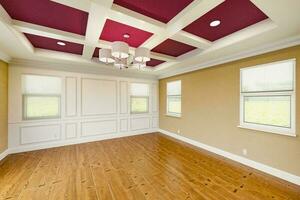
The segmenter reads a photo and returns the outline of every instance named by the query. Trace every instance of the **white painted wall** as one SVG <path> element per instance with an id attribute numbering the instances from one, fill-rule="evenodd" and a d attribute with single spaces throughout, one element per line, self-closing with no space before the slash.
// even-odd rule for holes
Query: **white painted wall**
<path id="1" fill-rule="evenodd" d="M 38 149 L 99 140 L 157 131 L 158 125 L 158 80 L 130 78 L 78 73 L 14 66 L 10 66 L 9 71 L 9 146 L 10 152 L 19 152 Z M 22 74 L 29 74 L 58 76 L 62 78 L 61 115 L 61 119 L 33 120 L 22 120 L 22 101 L 21 78 Z M 148 83 L 150 88 L 149 107 L 149 113 L 145 114 L 130 114 L 130 97 L 129 91 L 131 82 Z"/>

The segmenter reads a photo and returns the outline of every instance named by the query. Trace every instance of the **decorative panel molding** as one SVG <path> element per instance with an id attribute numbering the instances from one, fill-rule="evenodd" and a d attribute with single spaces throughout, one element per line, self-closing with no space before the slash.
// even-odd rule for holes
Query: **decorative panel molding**
<path id="1" fill-rule="evenodd" d="M 72 117 L 77 115 L 77 78 L 75 77 L 66 77 L 65 86 L 65 102 L 66 116 L 68 117 Z"/>
<path id="2" fill-rule="evenodd" d="M 77 134 L 77 123 L 66 123 L 65 128 L 65 135 L 67 139 L 74 138 L 76 138 Z"/>
<path id="3" fill-rule="evenodd" d="M 131 127 L 130 125 L 130 127 L 132 131 L 136 130 L 140 130 L 149 129 L 150 127 L 150 118 L 148 117 L 142 117 L 140 118 L 132 118 L 130 122 Z"/>
<path id="4" fill-rule="evenodd" d="M 158 128 L 159 126 L 159 121 L 158 117 L 153 117 L 152 120 L 152 128 Z"/>
<path id="5" fill-rule="evenodd" d="M 123 114 L 127 114 L 128 112 L 128 82 L 124 81 L 120 81 L 120 113 Z"/>
<path id="6" fill-rule="evenodd" d="M 29 126 L 21 127 L 20 132 L 21 144 L 39 143 L 43 142 L 47 142 L 56 140 L 60 139 L 61 135 L 61 126 L 60 124 L 56 124 L 54 125 L 47 125 L 33 126 Z"/>
<path id="7" fill-rule="evenodd" d="M 158 84 L 152 84 L 152 112 L 158 112 L 159 96 L 158 88 Z"/>
<path id="8" fill-rule="evenodd" d="M 107 134 L 116 133 L 117 131 L 117 120 L 106 120 L 104 121 L 98 121 L 82 122 L 81 125 L 81 135 L 84 136 L 89 136 Z"/>
<path id="9" fill-rule="evenodd" d="M 116 114 L 117 112 L 117 81 L 112 80 L 90 79 L 84 78 L 81 82 L 81 103 L 82 115 L 85 116 L 101 115 L 108 114 Z"/>
<path id="10" fill-rule="evenodd" d="M 157 80 L 129 78 L 124 77 L 71 72 L 56 70 L 41 69 L 26 67 L 14 66 L 9 69 L 10 79 L 10 85 L 9 92 L 10 96 L 8 130 L 8 141 L 10 152 L 20 152 L 79 143 L 96 141 L 104 139 L 120 137 L 152 132 L 156 130 L 152 122 L 154 117 L 158 117 L 158 113 L 152 112 L 152 103 L 156 92 L 152 92 L 152 86 L 157 85 Z M 54 76 L 62 78 L 62 91 L 61 95 L 62 103 L 62 113 L 61 118 L 55 119 L 27 120 L 22 120 L 22 85 L 21 80 L 22 74 L 32 74 L 46 76 Z M 129 95 L 129 83 L 138 83 L 140 82 L 148 84 L 150 88 L 149 99 L 149 113 L 134 115 L 130 114 Z"/>
<path id="11" fill-rule="evenodd" d="M 125 132 L 128 131 L 128 120 L 126 119 L 121 119 L 120 122 L 120 130 L 121 132 Z"/>

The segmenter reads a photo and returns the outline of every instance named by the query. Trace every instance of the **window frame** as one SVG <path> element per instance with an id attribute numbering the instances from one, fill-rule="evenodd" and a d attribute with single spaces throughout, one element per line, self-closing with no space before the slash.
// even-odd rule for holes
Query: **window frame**
<path id="1" fill-rule="evenodd" d="M 242 128 L 255 130 L 272 133 L 289 136 L 296 137 L 296 81 L 296 59 L 288 59 L 285 60 L 258 65 L 250 67 L 242 68 L 240 70 L 240 114 L 239 125 L 238 127 Z M 292 62 L 293 66 L 293 90 L 274 91 L 264 91 L 246 92 L 242 92 L 242 74 L 243 70 L 248 69 L 260 67 L 269 66 L 273 64 L 283 63 L 286 62 Z M 271 97 L 274 96 L 290 96 L 290 103 L 291 101 L 290 110 L 290 127 L 284 127 L 273 125 L 262 124 L 247 122 L 245 120 L 245 114 L 244 109 L 245 97 Z"/>
<path id="2" fill-rule="evenodd" d="M 181 89 L 180 95 L 168 95 L 168 86 L 167 86 L 169 83 L 176 82 L 180 81 L 180 86 L 182 90 L 182 81 L 180 80 L 173 80 L 175 81 L 170 81 L 166 83 L 166 97 L 167 95 L 166 102 L 166 114 L 167 116 L 176 117 L 180 118 L 182 115 L 182 108 L 181 106 L 181 111 L 180 113 L 172 112 L 169 111 L 169 97 L 179 97 L 180 99 L 180 105 L 182 105 L 182 91 Z"/>
<path id="3" fill-rule="evenodd" d="M 48 94 L 50 95 L 44 94 L 23 94 L 22 97 L 22 102 L 23 112 L 22 116 L 23 120 L 37 120 L 54 119 L 60 119 L 61 117 L 61 95 L 54 95 Z M 36 117 L 30 117 L 26 116 L 27 112 L 27 101 L 28 97 L 57 97 L 58 99 L 59 104 L 58 105 L 58 115 L 54 116 L 50 116 Z"/>

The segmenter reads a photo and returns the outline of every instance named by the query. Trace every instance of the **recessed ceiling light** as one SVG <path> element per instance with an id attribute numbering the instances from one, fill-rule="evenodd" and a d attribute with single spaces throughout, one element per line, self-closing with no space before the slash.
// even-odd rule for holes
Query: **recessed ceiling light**
<path id="1" fill-rule="evenodd" d="M 63 42 L 60 41 L 56 43 L 61 46 L 65 46 L 66 44 Z"/>
<path id="2" fill-rule="evenodd" d="M 221 21 L 219 20 L 215 20 L 211 22 L 210 25 L 211 27 L 215 27 L 219 25 L 220 25 Z"/>
<path id="3" fill-rule="evenodd" d="M 130 38 L 130 35 L 127 33 L 122 36 L 127 39 Z"/>

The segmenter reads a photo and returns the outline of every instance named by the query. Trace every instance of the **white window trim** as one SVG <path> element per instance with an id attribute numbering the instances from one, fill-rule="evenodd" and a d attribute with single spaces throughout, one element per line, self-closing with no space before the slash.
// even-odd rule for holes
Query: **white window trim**
<path id="1" fill-rule="evenodd" d="M 179 96 L 180 98 L 180 104 L 182 105 L 182 81 L 180 80 L 176 80 L 168 82 L 167 82 L 166 86 L 169 83 L 180 81 L 181 92 L 180 95 L 168 95 L 168 92 L 166 88 L 166 97 L 167 95 L 166 102 L 166 113 L 165 115 L 167 116 L 181 118 L 182 116 L 182 111 L 181 109 L 181 113 L 169 112 L 169 96 Z"/>
<path id="2" fill-rule="evenodd" d="M 240 124 L 237 126 L 240 128 L 250 129 L 260 131 L 272 133 L 289 136 L 294 137 L 296 137 L 296 59 L 290 59 L 286 60 L 280 61 L 249 67 L 240 69 Z M 255 96 L 278 96 L 282 95 L 287 96 L 291 96 L 291 126 L 290 128 L 271 126 L 273 125 L 266 125 L 250 123 L 244 122 L 244 97 L 251 96 Z M 293 83 L 293 91 L 266 92 L 259 92 L 242 93 L 242 71 L 245 69 L 260 67 L 270 65 L 276 63 L 287 62 L 292 60 L 293 64 L 294 74 L 293 73 L 294 78 Z"/>

